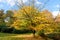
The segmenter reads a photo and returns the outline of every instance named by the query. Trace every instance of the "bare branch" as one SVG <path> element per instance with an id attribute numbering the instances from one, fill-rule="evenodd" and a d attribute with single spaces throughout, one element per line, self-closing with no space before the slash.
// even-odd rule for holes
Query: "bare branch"
<path id="1" fill-rule="evenodd" d="M 17 5 L 17 6 L 23 10 L 26 14 L 23 13 L 24 15 L 29 17 L 31 19 L 30 17 L 24 8 L 23 9 L 21 8 L 25 6 L 25 3 L 24 5 L 23 0 L 21 0 L 21 4 Z M 17 3 L 18 3 L 18 2 L 17 1 Z"/>
<path id="2" fill-rule="evenodd" d="M 49 0 L 47 0 L 47 2 L 46 0 L 44 4 L 41 9 L 40 5 L 38 8 L 41 12 L 45 7 L 45 6 Z"/>

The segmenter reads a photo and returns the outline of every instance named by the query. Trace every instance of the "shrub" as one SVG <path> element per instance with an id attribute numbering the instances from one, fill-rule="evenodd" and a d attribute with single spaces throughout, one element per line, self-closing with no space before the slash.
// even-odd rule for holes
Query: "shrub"
<path id="1" fill-rule="evenodd" d="M 44 30 L 40 30 L 39 32 L 38 30 L 38 35 L 40 35 L 44 34 Z"/>
<path id="2" fill-rule="evenodd" d="M 20 34 L 28 33 L 32 33 L 32 30 L 24 29 L 20 30 L 16 30 L 16 28 L 13 33 Z"/>

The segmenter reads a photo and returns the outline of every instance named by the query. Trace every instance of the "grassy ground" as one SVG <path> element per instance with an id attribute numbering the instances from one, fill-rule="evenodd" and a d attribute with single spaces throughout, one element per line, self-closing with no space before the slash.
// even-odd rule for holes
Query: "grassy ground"
<path id="1" fill-rule="evenodd" d="M 15 36 L 19 34 L 15 34 L 5 33 L 0 33 L 0 37 L 4 37 L 11 36 Z"/>
<path id="2" fill-rule="evenodd" d="M 39 37 L 34 38 L 32 34 L 12 34 L 4 33 L 0 33 L 0 40 L 45 40 L 43 38 Z M 48 40 L 50 40 L 49 38 Z"/>
<path id="3" fill-rule="evenodd" d="M 14 34 L 4 33 L 0 33 L 0 40 L 23 40 L 23 38 L 16 37 L 12 37 L 15 36 L 20 35 L 18 34 Z"/>

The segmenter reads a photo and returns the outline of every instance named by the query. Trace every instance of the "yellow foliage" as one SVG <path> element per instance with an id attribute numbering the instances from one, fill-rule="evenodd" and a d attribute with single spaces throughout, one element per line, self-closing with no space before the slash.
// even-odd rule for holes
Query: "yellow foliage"
<path id="1" fill-rule="evenodd" d="M 36 12 L 38 10 L 34 8 L 29 6 L 25 6 L 19 11 L 24 12 L 24 10 L 29 14 L 32 12 Z"/>
<path id="2" fill-rule="evenodd" d="M 37 25 L 36 30 L 41 30 L 46 28 L 51 24 L 39 24 L 41 25 Z"/>
<path id="3" fill-rule="evenodd" d="M 15 29 L 19 29 L 20 28 L 19 23 L 20 25 L 20 20 L 16 20 L 11 26 L 15 28 Z"/>
<path id="4" fill-rule="evenodd" d="M 20 25 L 22 25 L 22 23 L 21 20 L 27 20 L 28 23 L 30 21 L 31 23 L 34 23 L 36 25 L 35 27 L 33 25 L 30 24 L 29 27 L 35 30 L 41 30 L 49 27 L 51 23 L 53 23 L 52 15 L 51 14 L 49 14 L 48 13 L 46 14 L 46 12 L 45 13 L 44 12 L 38 12 L 38 10 L 30 6 L 24 6 L 24 7 L 22 7 L 20 10 L 17 11 L 17 12 L 14 14 L 14 17 L 16 17 L 17 19 L 13 24 L 12 26 L 14 26 L 15 28 L 20 28 Z M 48 15 L 47 15 L 48 14 Z M 27 16 L 27 17 L 26 16 Z M 22 18 L 22 19 L 21 19 Z M 27 19 L 28 19 L 28 20 Z M 32 21 L 32 22 L 31 21 Z M 31 26 L 31 27 L 30 26 Z"/>

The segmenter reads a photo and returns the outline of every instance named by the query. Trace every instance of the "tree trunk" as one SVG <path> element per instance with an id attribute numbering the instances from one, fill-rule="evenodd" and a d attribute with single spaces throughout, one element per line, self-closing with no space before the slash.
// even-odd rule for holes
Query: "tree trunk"
<path id="1" fill-rule="evenodd" d="M 35 37 L 35 35 L 36 31 L 34 29 L 33 31 L 33 37 Z"/>

